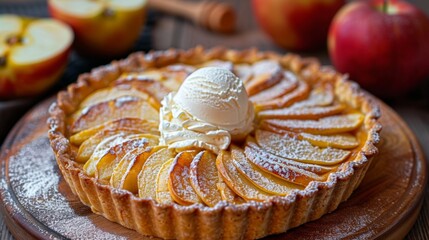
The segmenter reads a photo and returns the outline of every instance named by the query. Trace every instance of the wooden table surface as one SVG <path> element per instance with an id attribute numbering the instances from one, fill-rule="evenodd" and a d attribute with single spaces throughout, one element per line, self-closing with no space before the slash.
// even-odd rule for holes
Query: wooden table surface
<path id="1" fill-rule="evenodd" d="M 155 25 L 152 32 L 152 46 L 155 50 L 171 48 L 182 48 L 186 49 L 199 45 L 206 47 L 221 46 L 230 48 L 243 49 L 252 47 L 256 47 L 262 50 L 270 50 L 282 53 L 286 53 L 286 51 L 277 47 L 261 32 L 252 16 L 250 0 L 224 0 L 233 5 L 237 11 L 238 19 L 238 31 L 232 35 L 224 35 L 213 33 L 195 26 L 191 23 L 175 17 L 169 16 L 159 13 L 155 13 Z M 387 103 L 400 114 L 414 132 L 419 140 L 426 155 L 429 156 L 429 76 L 426 81 L 414 91 L 407 96 L 394 99 L 387 100 Z M 422 209 L 417 221 L 405 239 L 429 239 L 429 192 L 427 188 Z M 320 59 L 323 64 L 330 64 L 326 51 L 310 53 L 299 53 L 305 56 L 314 56 Z M 2 218 L 0 218 L 0 240 L 9 239 L 13 239 L 3 222 Z M 423 9 L 429 15 L 429 0 L 408 0 Z"/>

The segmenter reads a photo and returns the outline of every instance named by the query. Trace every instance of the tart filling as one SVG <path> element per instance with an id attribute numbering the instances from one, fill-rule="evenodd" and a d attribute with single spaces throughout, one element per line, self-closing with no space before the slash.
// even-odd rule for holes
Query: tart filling
<path id="1" fill-rule="evenodd" d="M 377 151 L 374 144 L 378 142 L 378 109 L 369 97 L 341 75 L 314 62 L 291 55 L 283 56 L 251 50 L 241 52 L 221 49 L 206 50 L 196 48 L 188 51 L 155 52 L 147 55 L 135 54 L 126 59 L 81 76 L 78 82 L 59 94 L 58 101 L 51 109 L 50 138 L 60 169 L 73 190 L 86 205 L 110 219 L 144 234 L 167 238 L 196 238 L 211 236 L 215 238 L 256 238 L 285 231 L 290 228 L 319 217 L 335 209 L 341 201 L 345 201 L 359 184 L 369 166 L 372 157 Z M 198 226 L 194 233 L 186 233 L 188 226 Z M 149 220 L 135 214 L 154 215 Z M 170 224 L 176 230 L 168 231 L 166 224 Z M 234 222 L 234 227 L 228 227 L 228 222 Z M 168 219 L 171 213 L 176 218 Z"/>

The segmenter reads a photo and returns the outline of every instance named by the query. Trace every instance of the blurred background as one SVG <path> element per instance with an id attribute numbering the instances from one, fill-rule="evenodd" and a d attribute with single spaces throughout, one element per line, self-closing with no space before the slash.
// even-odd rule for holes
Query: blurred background
<path id="1" fill-rule="evenodd" d="M 267 0 L 230 0 L 206 2 L 189 0 L 148 0 L 143 7 L 137 6 L 127 12 L 123 13 L 114 6 L 103 10 L 102 15 L 107 18 L 116 17 L 119 21 L 100 27 L 97 19 L 78 20 L 80 15 L 85 14 L 92 15 L 91 11 L 79 11 L 79 5 L 61 5 L 61 1 L 24 0 L 0 0 L 0 15 L 10 14 L 35 18 L 46 18 L 53 16 L 71 26 L 74 31 L 74 45 L 70 47 L 66 28 L 64 34 L 59 37 L 61 28 L 53 34 L 49 49 L 57 48 L 59 53 L 64 53 L 65 66 L 61 73 L 53 73 L 53 80 L 43 90 L 27 93 L 18 91 L 28 83 L 12 84 L 4 84 L 11 71 L 20 71 L 18 67 L 14 68 L 10 67 L 7 61 L 12 62 L 11 53 L 0 43 L 0 143 L 24 113 L 41 101 L 52 96 L 57 92 L 76 80 L 79 74 L 90 71 L 94 67 L 108 63 L 114 59 L 123 58 L 135 51 L 163 50 L 170 48 L 188 49 L 200 45 L 208 48 L 218 46 L 237 49 L 255 48 L 283 53 L 293 52 L 304 56 L 315 57 L 327 65 L 334 65 L 340 71 L 350 73 L 353 80 L 359 81 L 367 90 L 383 100 L 400 114 L 414 132 L 420 141 L 427 156 L 429 152 L 429 60 L 429 0 L 411 0 L 407 1 L 412 7 L 405 7 L 392 1 L 374 0 L 372 7 L 391 16 L 402 12 L 411 16 L 409 19 L 401 17 L 386 23 L 381 13 L 377 15 L 356 7 L 354 15 L 349 13 L 338 14 L 341 8 L 354 1 L 333 0 L 331 4 L 321 4 L 319 0 L 298 1 L 288 0 L 281 1 Z M 407 239 L 423 239 L 422 236 L 429 236 L 428 230 L 429 214 L 422 214 L 410 234 Z M 14 19 L 0 17 L 0 40 L 11 44 L 28 44 L 21 39 L 6 39 L 1 33 L 7 31 Z M 388 40 L 393 28 L 399 31 L 395 45 L 390 46 Z M 1 239 L 11 238 L 6 229 L 2 223 Z M 422 211 L 429 212 L 429 202 L 427 196 Z M 372 36 L 370 31 L 361 26 L 376 26 Z M 388 62 L 393 51 L 398 62 Z M 112 37 L 107 34 L 117 28 L 118 32 Z M 349 18 L 355 21 L 356 26 L 347 22 Z M 37 64 L 29 67 L 24 62 L 29 69 L 37 69 Z M 33 20 L 25 19 L 26 27 Z M 49 31 L 41 38 L 49 38 Z M 365 53 L 361 48 L 368 49 L 371 53 Z M 377 67 L 365 70 L 368 65 Z M 92 39 L 98 35 L 102 40 Z M 42 55 L 48 52 L 39 49 Z M 136 37 L 124 37 L 132 34 Z M 332 22 L 333 15 L 338 15 Z M 367 75 L 359 74 L 368 71 Z M 125 30 L 126 34 L 121 34 Z"/>

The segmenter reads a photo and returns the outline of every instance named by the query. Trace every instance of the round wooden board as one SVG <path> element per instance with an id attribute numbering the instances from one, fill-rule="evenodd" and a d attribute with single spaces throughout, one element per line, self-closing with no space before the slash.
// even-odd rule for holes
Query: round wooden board
<path id="1" fill-rule="evenodd" d="M 142 238 L 137 232 L 125 228 L 93 213 L 74 196 L 58 170 L 53 153 L 49 146 L 46 123 L 48 107 L 53 102 L 52 98 L 38 105 L 23 117 L 6 139 L 1 152 L 0 189 L 3 215 L 12 234 L 19 239 L 39 238 L 44 239 L 53 238 L 88 239 L 95 238 L 99 239 Z M 383 128 L 379 147 L 380 151 L 359 188 L 355 191 L 348 201 L 341 204 L 337 210 L 315 221 L 302 225 L 283 234 L 268 237 L 268 239 L 338 239 L 342 238 L 355 239 L 391 238 L 400 239 L 404 237 L 413 225 L 421 208 L 427 177 L 425 160 L 416 138 L 400 117 L 383 103 L 379 102 L 381 106 Z"/>

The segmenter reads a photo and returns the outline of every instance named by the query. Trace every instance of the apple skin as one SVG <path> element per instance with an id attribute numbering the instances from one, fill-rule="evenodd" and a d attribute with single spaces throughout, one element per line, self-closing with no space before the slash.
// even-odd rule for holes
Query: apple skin
<path id="1" fill-rule="evenodd" d="M 6 56 L 6 66 L 0 66 L 0 100 L 6 100 L 20 98 L 34 97 L 44 92 L 58 80 L 65 70 L 68 60 L 69 55 L 71 51 L 73 39 L 73 33 L 71 28 L 65 24 L 55 20 L 49 19 L 32 19 L 23 17 L 19 17 L 14 15 L 9 15 L 11 16 L 20 18 L 24 24 L 23 32 L 20 32 L 21 37 L 28 38 L 25 34 L 27 28 L 31 25 L 36 24 L 39 22 L 55 22 L 56 25 L 62 29 L 66 35 L 61 37 L 63 39 L 53 39 L 56 41 L 63 41 L 64 47 L 48 57 L 37 60 L 33 62 L 23 63 L 18 63 L 11 61 L 11 56 Z M 49 36 L 44 35 L 42 36 L 31 36 L 40 38 L 45 42 L 42 37 L 53 37 L 53 35 Z M 24 43 L 20 43 L 17 47 L 24 45 L 26 45 L 25 40 Z M 30 38 L 29 43 L 30 44 L 35 41 Z M 37 54 L 32 51 L 31 54 Z M 11 45 L 11 49 L 15 48 Z"/>
<path id="2" fill-rule="evenodd" d="M 53 18 L 63 21 L 71 26 L 75 34 L 75 41 L 74 46 L 76 51 L 82 56 L 100 58 L 110 58 L 119 57 L 128 53 L 137 40 L 143 27 L 146 16 L 146 6 L 133 10 L 115 11 L 115 15 L 113 20 L 108 16 L 101 14 L 94 16 L 85 17 L 81 16 L 76 16 L 63 11 L 55 6 L 52 1 L 48 1 L 48 8 L 50 13 Z"/>
<path id="3" fill-rule="evenodd" d="M 352 2 L 338 12 L 331 25 L 328 38 L 329 55 L 333 64 L 340 72 L 347 73 L 364 88 L 381 97 L 389 98 L 405 94 L 414 87 L 429 74 L 429 20 L 423 12 L 407 2 L 396 0 L 387 1 L 389 14 L 382 12 L 383 0 L 373 0 L 368 2 Z"/>
<path id="4" fill-rule="evenodd" d="M 255 17 L 261 27 L 271 38 L 276 44 L 289 50 L 298 51 L 307 51 L 319 49 L 326 47 L 326 39 L 330 23 L 338 10 L 345 4 L 345 0 L 256 0 L 252 0 L 252 6 Z"/>

